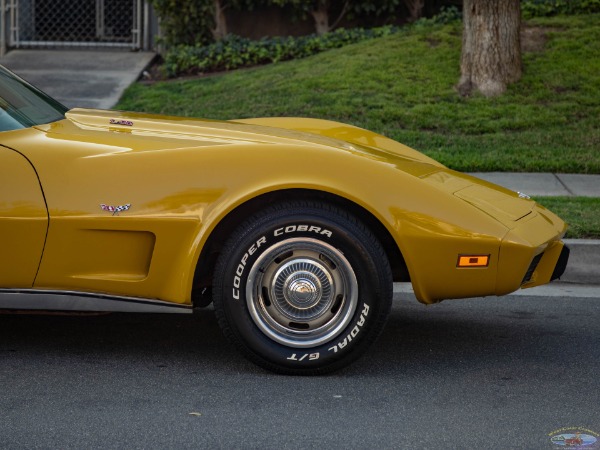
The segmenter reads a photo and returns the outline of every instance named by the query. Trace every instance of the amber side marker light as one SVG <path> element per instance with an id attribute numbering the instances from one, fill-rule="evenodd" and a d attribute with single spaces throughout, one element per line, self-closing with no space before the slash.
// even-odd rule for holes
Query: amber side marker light
<path id="1" fill-rule="evenodd" d="M 490 255 L 459 255 L 457 265 L 457 267 L 467 267 L 465 268 L 474 267 L 488 267 Z"/>

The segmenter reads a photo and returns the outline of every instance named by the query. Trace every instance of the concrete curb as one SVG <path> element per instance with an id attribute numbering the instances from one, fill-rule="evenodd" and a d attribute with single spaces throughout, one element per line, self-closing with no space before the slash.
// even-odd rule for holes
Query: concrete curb
<path id="1" fill-rule="evenodd" d="M 600 285 L 600 240 L 578 239 L 566 239 L 564 241 L 571 251 L 569 260 L 566 271 L 560 279 L 561 282 L 570 283 L 585 284 Z"/>

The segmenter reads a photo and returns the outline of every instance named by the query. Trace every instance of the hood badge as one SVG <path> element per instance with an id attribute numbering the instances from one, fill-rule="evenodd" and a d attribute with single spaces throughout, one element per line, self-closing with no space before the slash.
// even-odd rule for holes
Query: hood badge
<path id="1" fill-rule="evenodd" d="M 112 212 L 113 214 L 112 215 L 114 216 L 119 214 L 119 212 L 128 210 L 131 208 L 131 204 L 127 204 L 119 206 L 113 206 L 104 204 L 100 204 L 101 209 L 104 211 Z"/>
<path id="2" fill-rule="evenodd" d="M 114 119 L 110 119 L 110 124 L 114 125 L 133 126 L 133 122 L 128 120 L 122 120 Z"/>
<path id="3" fill-rule="evenodd" d="M 528 195 L 519 191 L 517 193 L 519 197 L 520 198 L 525 199 L 529 199 L 532 198 Z"/>

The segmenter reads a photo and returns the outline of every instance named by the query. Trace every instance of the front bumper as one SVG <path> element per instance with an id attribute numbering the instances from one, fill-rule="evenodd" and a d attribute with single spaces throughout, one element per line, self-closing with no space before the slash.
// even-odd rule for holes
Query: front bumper
<path id="1" fill-rule="evenodd" d="M 552 274 L 550 281 L 558 279 L 563 275 L 566 269 L 568 262 L 570 254 L 570 248 L 563 244 L 563 248 L 561 252 L 557 263 Z"/>
<path id="2" fill-rule="evenodd" d="M 532 262 L 521 284 L 521 288 L 529 288 L 547 283 L 560 278 L 566 269 L 570 252 L 569 248 L 562 242 L 558 241 L 552 243 L 544 252 L 536 256 Z"/>
<path id="3" fill-rule="evenodd" d="M 496 287 L 496 295 L 504 295 L 520 288 L 529 288 L 545 284 L 560 277 L 565 271 L 569 256 L 569 250 L 561 240 L 565 233 L 567 226 L 561 219 L 536 204 L 535 210 L 529 219 L 524 220 L 516 227 L 510 231 L 501 242 L 497 282 Z"/>

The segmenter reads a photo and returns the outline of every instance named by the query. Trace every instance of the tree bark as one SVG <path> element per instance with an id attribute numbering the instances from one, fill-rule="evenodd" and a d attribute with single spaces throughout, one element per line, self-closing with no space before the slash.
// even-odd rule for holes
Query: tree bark
<path id="1" fill-rule="evenodd" d="M 463 33 L 461 63 L 461 77 L 457 87 L 460 94 L 466 96 L 477 90 L 486 96 L 494 96 L 502 94 L 506 89 L 507 85 L 520 79 L 522 73 L 520 43 L 519 33 L 520 29 L 520 0 L 464 0 L 463 13 Z"/>

